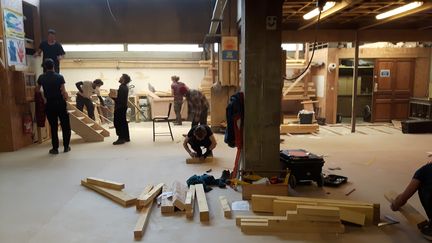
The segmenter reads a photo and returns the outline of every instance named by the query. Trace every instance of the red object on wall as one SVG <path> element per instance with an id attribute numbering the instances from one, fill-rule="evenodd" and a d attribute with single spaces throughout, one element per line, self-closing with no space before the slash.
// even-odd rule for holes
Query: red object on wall
<path id="1" fill-rule="evenodd" d="M 23 130 L 25 134 L 32 134 L 33 121 L 32 120 L 31 114 L 28 113 L 23 115 Z"/>

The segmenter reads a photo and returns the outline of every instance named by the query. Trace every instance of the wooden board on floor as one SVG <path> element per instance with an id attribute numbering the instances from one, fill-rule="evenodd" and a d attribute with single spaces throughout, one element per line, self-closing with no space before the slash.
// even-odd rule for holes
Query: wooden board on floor
<path id="1" fill-rule="evenodd" d="M 153 189 L 153 185 L 147 185 L 142 192 L 141 195 L 145 195 Z M 136 207 L 137 208 L 135 209 L 140 210 L 145 206 L 141 206 L 137 200 Z"/>
<path id="2" fill-rule="evenodd" d="M 122 191 L 112 190 L 114 189 L 105 188 L 93 185 L 88 183 L 86 179 L 82 179 L 80 184 L 99 193 L 104 196 L 125 207 L 131 206 L 135 204 L 136 204 L 137 198 L 129 195 Z"/>
<path id="3" fill-rule="evenodd" d="M 153 201 L 151 201 L 148 205 L 140 209 L 139 213 L 139 217 L 135 227 L 134 230 L 134 238 L 138 240 L 141 239 L 144 233 L 145 228 L 147 224 L 150 214 L 153 205 Z"/>
<path id="4" fill-rule="evenodd" d="M 194 157 L 195 158 L 187 158 L 186 160 L 186 164 L 195 164 L 208 163 L 213 161 L 213 157 L 208 157 L 204 159 L 202 159 Z"/>
<path id="5" fill-rule="evenodd" d="M 166 193 L 171 191 L 169 187 L 167 185 L 163 185 L 162 189 L 161 204 L 161 213 L 166 214 L 173 213 L 175 212 L 175 208 L 173 204 L 172 197 L 170 199 Z"/>
<path id="6" fill-rule="evenodd" d="M 231 209 L 228 201 L 225 196 L 220 196 L 219 198 L 224 216 L 226 218 L 231 218 Z"/>
<path id="7" fill-rule="evenodd" d="M 355 211 L 344 208 L 341 208 L 340 211 L 340 216 L 341 220 L 347 222 L 355 224 L 362 226 L 364 226 L 366 221 L 366 218 L 365 214 L 356 212 Z"/>
<path id="8" fill-rule="evenodd" d="M 243 233 L 250 234 L 283 233 L 342 233 L 345 231 L 345 227 L 341 224 L 337 222 L 310 222 L 306 221 L 300 222 L 289 221 L 277 220 L 268 220 L 268 222 L 250 222 L 241 220 L 243 221 L 240 224 L 241 230 Z"/>
<path id="9" fill-rule="evenodd" d="M 116 182 L 102 179 L 93 177 L 87 177 L 87 183 L 94 185 L 119 191 L 125 188 L 125 184 L 123 183 Z"/>
<path id="10" fill-rule="evenodd" d="M 284 124 L 280 126 L 280 133 L 282 134 L 286 133 L 295 134 L 300 134 L 315 133 L 319 131 L 319 125 L 317 124 Z"/>
<path id="11" fill-rule="evenodd" d="M 288 185 L 280 184 L 269 184 L 271 185 L 263 184 L 248 184 L 246 185 L 242 185 L 242 199 L 245 200 L 250 200 L 252 195 L 252 194 L 267 195 L 288 196 Z"/>
<path id="12" fill-rule="evenodd" d="M 176 180 L 173 184 L 172 188 L 173 194 L 173 205 L 178 209 L 181 211 L 185 211 L 186 209 L 185 201 L 186 197 L 186 194 L 188 190 L 187 186 L 177 181 Z"/>
<path id="13" fill-rule="evenodd" d="M 205 193 L 203 186 L 203 184 L 196 184 L 195 186 L 196 192 L 196 196 L 198 204 L 198 209 L 200 213 L 200 222 L 209 221 L 209 210 Z"/>
<path id="14" fill-rule="evenodd" d="M 193 218 L 194 210 L 195 192 L 195 185 L 190 185 L 189 188 L 188 192 L 187 192 L 185 201 L 186 213 L 186 217 L 190 219 L 191 218 Z"/>
<path id="15" fill-rule="evenodd" d="M 413 206 L 408 203 L 407 203 L 399 209 L 399 211 L 407 220 L 410 224 L 415 225 L 419 227 L 424 224 L 427 220 L 424 216 L 419 213 Z M 394 191 L 390 191 L 385 194 L 385 198 L 390 202 L 394 201 L 398 194 Z"/>
<path id="16" fill-rule="evenodd" d="M 321 216 L 338 217 L 340 216 L 339 209 L 338 207 L 319 206 L 301 205 L 297 205 L 297 210 L 298 214 L 302 215 Z"/>
<path id="17" fill-rule="evenodd" d="M 144 206 L 148 205 L 151 201 L 161 193 L 162 188 L 164 185 L 164 183 L 160 183 L 152 188 L 151 191 L 147 192 L 144 191 L 138 198 L 138 202 L 139 206 Z"/>
<path id="18" fill-rule="evenodd" d="M 236 217 L 236 225 L 239 226 L 240 226 L 241 221 L 245 219 L 255 220 L 258 219 L 260 220 L 265 219 L 267 223 L 268 219 L 281 220 L 285 220 L 288 218 L 285 216 L 273 216 L 255 215 L 239 215 L 237 216 Z"/>

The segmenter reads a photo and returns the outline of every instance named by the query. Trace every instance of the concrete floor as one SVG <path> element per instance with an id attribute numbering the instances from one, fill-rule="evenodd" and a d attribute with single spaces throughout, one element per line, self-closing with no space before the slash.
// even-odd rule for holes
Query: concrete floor
<path id="1" fill-rule="evenodd" d="M 84 143 L 74 134 L 71 153 L 53 156 L 48 154 L 50 143 L 31 146 L 12 153 L 0 153 L 0 242 L 133 242 L 133 231 L 137 218 L 135 208 L 124 208 L 92 191 L 80 186 L 80 180 L 88 176 L 98 177 L 126 183 L 125 191 L 137 196 L 146 185 L 162 182 L 170 184 L 175 180 L 183 182 L 191 175 L 204 173 L 211 168 L 214 176 L 219 177 L 223 169 L 231 169 L 234 161 L 235 150 L 224 145 L 222 135 L 216 135 L 219 145 L 215 151 L 216 161 L 207 164 L 187 165 L 184 161 L 186 154 L 183 150 L 181 134 L 186 132 L 189 124 L 174 128 L 175 138 L 174 143 L 167 137 L 159 137 L 156 142 L 152 142 L 151 123 L 132 123 L 131 128 L 131 143 L 113 147 L 114 135 L 100 143 Z M 368 201 L 381 204 L 381 216 L 389 215 L 401 221 L 400 224 L 381 228 L 373 227 L 347 227 L 345 234 L 297 234 L 261 236 L 244 235 L 235 225 L 235 220 L 226 220 L 221 214 L 218 197 L 225 194 L 230 201 L 241 200 L 241 194 L 231 189 L 216 188 L 207 194 L 210 211 L 210 224 L 201 224 L 197 213 L 192 222 L 180 214 L 172 216 L 162 216 L 159 209 L 154 207 L 142 241 L 149 242 L 287 242 L 426 242 L 415 228 L 409 226 L 399 213 L 391 212 L 383 195 L 388 190 L 402 191 L 416 169 L 427 161 L 426 151 L 431 151 L 432 135 L 404 135 L 399 131 L 385 126 L 385 133 L 367 127 L 359 128 L 366 134 L 350 134 L 348 128 L 336 127 L 337 133 L 323 129 L 316 135 L 281 136 L 285 139 L 280 149 L 293 148 L 303 148 L 320 155 L 325 155 L 324 173 L 335 173 L 349 177 L 349 183 L 339 188 L 319 188 L 313 185 L 297 187 L 293 194 Z M 409 202 L 424 214 L 416 194 Z M 341 171 L 329 171 L 328 167 L 342 167 Z M 357 190 L 347 197 L 343 194 L 353 188 Z"/>

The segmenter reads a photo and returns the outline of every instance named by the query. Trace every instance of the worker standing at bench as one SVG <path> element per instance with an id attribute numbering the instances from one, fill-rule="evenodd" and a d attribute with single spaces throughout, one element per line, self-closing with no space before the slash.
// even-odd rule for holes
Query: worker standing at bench
<path id="1" fill-rule="evenodd" d="M 203 93 L 197 90 L 189 89 L 186 87 L 181 87 L 180 89 L 180 93 L 184 96 L 185 96 L 188 103 L 188 117 L 192 122 L 191 128 L 192 126 L 192 128 L 199 124 L 200 125 L 207 125 L 207 118 L 208 114 L 209 104 L 206 98 Z"/>
<path id="2" fill-rule="evenodd" d="M 174 125 L 182 125 L 181 110 L 183 102 L 183 96 L 180 92 L 181 87 L 187 87 L 184 83 L 179 81 L 180 78 L 179 77 L 174 75 L 174 76 L 171 77 L 172 82 L 171 87 L 171 91 L 172 95 L 174 98 L 174 109 L 176 116 L 176 122 L 174 122 Z"/>
<path id="3" fill-rule="evenodd" d="M 103 84 L 103 80 L 97 79 L 92 82 L 90 81 L 82 81 L 78 82 L 75 84 L 77 88 L 80 91 L 77 93 L 76 102 L 76 107 L 82 112 L 85 105 L 89 117 L 94 120 L 95 120 L 94 109 L 93 101 L 91 99 L 92 94 L 96 94 L 99 99 L 101 106 L 105 106 L 104 101 L 101 96 L 100 93 L 100 88 Z"/>
<path id="4" fill-rule="evenodd" d="M 209 126 L 205 125 L 199 125 L 194 127 L 190 130 L 185 138 L 183 145 L 185 149 L 193 159 L 195 157 L 202 159 L 204 159 L 209 156 L 213 156 L 212 150 L 216 147 L 217 143 L 214 135 Z M 201 147 L 204 147 L 206 150 L 204 154 Z M 188 144 L 190 145 L 193 151 L 190 150 Z"/>
<path id="5" fill-rule="evenodd" d="M 398 211 L 417 190 L 422 205 L 426 213 L 429 220 L 428 224 L 422 227 L 420 230 L 424 237 L 429 240 L 432 240 L 432 225 L 431 221 L 432 217 L 432 162 L 430 162 L 423 166 L 416 171 L 412 179 L 403 192 L 397 196 L 391 204 L 391 209 L 394 211 Z"/>

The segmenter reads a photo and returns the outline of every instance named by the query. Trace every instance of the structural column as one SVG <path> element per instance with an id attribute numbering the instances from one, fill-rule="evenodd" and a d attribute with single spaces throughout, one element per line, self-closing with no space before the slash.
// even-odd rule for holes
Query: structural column
<path id="1" fill-rule="evenodd" d="M 242 166 L 244 170 L 261 171 L 263 175 L 265 171 L 274 171 L 280 169 L 279 155 L 280 141 L 280 123 L 282 80 L 282 67 L 281 60 L 282 56 L 281 39 L 282 0 L 273 0 L 269 1 L 257 0 L 242 0 L 241 9 L 241 42 L 240 46 L 241 66 L 241 87 L 245 97 L 244 132 L 244 142 L 242 158 Z"/>

